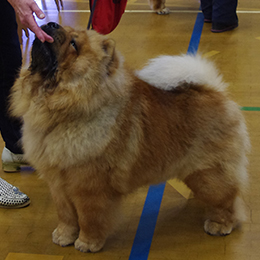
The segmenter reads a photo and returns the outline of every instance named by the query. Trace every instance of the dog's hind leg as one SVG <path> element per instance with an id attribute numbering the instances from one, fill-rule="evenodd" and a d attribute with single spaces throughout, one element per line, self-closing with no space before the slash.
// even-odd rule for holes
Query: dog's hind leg
<path id="1" fill-rule="evenodd" d="M 233 229 L 244 219 L 243 203 L 239 196 L 240 196 L 241 190 L 239 182 L 235 175 L 232 179 L 230 174 L 225 174 L 225 172 L 220 165 L 219 167 L 198 171 L 188 176 L 184 181 L 189 188 L 194 192 L 194 196 L 206 203 L 209 207 L 209 219 L 206 220 L 204 226 L 205 232 L 211 235 L 226 235 L 230 234 Z"/>

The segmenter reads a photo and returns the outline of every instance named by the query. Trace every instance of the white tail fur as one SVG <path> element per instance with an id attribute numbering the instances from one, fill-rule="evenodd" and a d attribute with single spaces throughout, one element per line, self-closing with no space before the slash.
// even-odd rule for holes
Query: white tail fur
<path id="1" fill-rule="evenodd" d="M 184 82 L 203 85 L 206 85 L 213 88 L 217 91 L 222 91 L 228 86 L 222 79 L 222 75 L 218 71 L 213 63 L 208 60 L 203 58 L 199 55 L 182 55 L 180 56 L 160 56 L 154 59 L 151 59 L 145 67 L 141 70 L 136 72 L 136 74 L 139 78 L 156 87 L 161 89 L 170 90 Z"/>

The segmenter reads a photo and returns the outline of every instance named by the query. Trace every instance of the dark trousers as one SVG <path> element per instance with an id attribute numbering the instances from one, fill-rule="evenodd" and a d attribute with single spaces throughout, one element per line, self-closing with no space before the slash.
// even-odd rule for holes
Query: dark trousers
<path id="1" fill-rule="evenodd" d="M 236 13 L 237 4 L 237 0 L 201 0 L 201 8 L 206 19 L 210 19 L 215 23 L 220 23 L 233 24 L 237 22 L 238 20 Z"/>
<path id="2" fill-rule="evenodd" d="M 19 141 L 21 137 L 21 125 L 20 120 L 14 120 L 8 116 L 8 99 L 10 92 L 10 90 L 17 76 L 21 66 L 22 62 L 22 56 L 21 52 L 20 45 L 17 33 L 17 27 L 15 14 L 14 10 L 10 4 L 5 0 L 1 0 L 0 3 L 0 128 L 1 134 L 7 148 L 14 153 L 22 153 L 22 150 L 19 144 Z"/>

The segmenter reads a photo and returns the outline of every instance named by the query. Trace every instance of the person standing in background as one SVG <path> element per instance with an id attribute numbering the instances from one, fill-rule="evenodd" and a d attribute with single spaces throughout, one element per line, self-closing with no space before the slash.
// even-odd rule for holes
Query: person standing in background
<path id="1" fill-rule="evenodd" d="M 36 34 L 36 35 L 42 42 L 46 41 L 53 42 L 53 38 L 45 33 L 37 24 L 33 15 L 35 13 L 38 18 L 42 19 L 46 17 L 34 0 L 1 0 L 0 3 L 0 131 L 5 144 L 2 154 L 2 166 L 4 171 L 9 172 L 15 172 L 20 170 L 20 166 L 26 163 L 23 158 L 23 152 L 20 144 L 21 134 L 21 121 L 10 118 L 8 114 L 8 99 L 11 88 L 18 74 L 22 64 L 22 55 L 17 31 L 16 14 L 17 14 L 22 24 Z M 9 208 L 18 208 L 27 206 L 30 202 L 29 197 L 18 189 L 1 178 L 0 179 L 0 207 Z"/>
<path id="2" fill-rule="evenodd" d="M 236 12 L 238 1 L 236 0 L 201 0 L 201 8 L 204 15 L 204 22 L 208 23 L 212 22 L 212 27 L 211 31 L 215 33 L 219 33 L 235 29 L 238 25 L 238 18 Z"/>

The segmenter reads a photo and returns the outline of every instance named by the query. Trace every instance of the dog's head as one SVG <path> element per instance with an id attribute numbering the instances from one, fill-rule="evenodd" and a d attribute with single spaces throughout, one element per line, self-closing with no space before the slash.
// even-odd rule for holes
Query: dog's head
<path id="1" fill-rule="evenodd" d="M 31 54 L 31 63 L 29 68 L 23 68 L 12 90 L 12 103 L 15 104 L 19 101 L 23 106 L 16 109 L 14 105 L 11 109 L 14 116 L 23 116 L 31 106 L 31 102 L 35 107 L 35 112 L 38 108 L 37 105 L 42 108 L 48 108 L 47 112 L 57 110 L 64 111 L 64 115 L 71 113 L 78 114 L 87 112 L 90 113 L 104 104 L 120 99 L 126 92 L 131 83 L 131 75 L 124 70 L 123 63 L 123 58 L 115 49 L 115 42 L 111 39 L 99 34 L 92 30 L 76 30 L 69 27 L 64 27 L 52 22 L 42 26 L 42 29 L 54 39 L 54 43 L 42 42 L 36 38 L 33 44 Z M 24 102 L 20 102 L 23 98 Z"/>
<path id="2" fill-rule="evenodd" d="M 89 77 L 97 77 L 96 72 L 102 77 L 113 74 L 118 67 L 118 57 L 115 51 L 115 42 L 93 31 L 79 30 L 75 30 L 69 27 L 64 27 L 64 28 L 56 23 L 51 22 L 41 27 L 46 33 L 53 37 L 54 41 L 53 43 L 44 42 L 43 44 L 37 37 L 34 41 L 31 54 L 32 57 L 30 69 L 32 74 L 39 73 L 44 80 L 51 79 L 56 81 L 61 77 L 66 77 L 73 79 L 77 76 L 83 77 L 82 76 L 88 73 Z"/>

